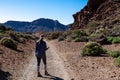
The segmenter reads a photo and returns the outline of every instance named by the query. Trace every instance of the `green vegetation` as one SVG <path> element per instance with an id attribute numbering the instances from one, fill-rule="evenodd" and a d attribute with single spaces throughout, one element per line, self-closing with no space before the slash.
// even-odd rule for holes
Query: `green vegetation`
<path id="1" fill-rule="evenodd" d="M 72 41 L 77 42 L 81 42 L 81 39 L 80 38 L 76 38 Z"/>
<path id="2" fill-rule="evenodd" d="M 118 67 L 120 67 L 120 55 L 119 57 L 115 59 L 115 65 Z"/>
<path id="3" fill-rule="evenodd" d="M 88 42 L 83 49 L 81 53 L 81 56 L 99 56 L 101 54 L 105 54 L 106 52 L 106 50 L 102 48 L 102 47 L 99 43 L 93 42 Z"/>
<path id="4" fill-rule="evenodd" d="M 29 40 L 34 39 L 34 36 L 30 34 L 22 33 L 16 32 L 12 30 L 12 29 L 7 27 L 3 25 L 0 25 L 0 38 L 1 44 L 5 46 L 14 50 L 17 50 L 17 44 L 20 43 L 24 43 L 24 45 L 26 41 Z"/>
<path id="5" fill-rule="evenodd" d="M 88 30 L 88 34 L 90 34 L 96 31 L 97 27 L 97 25 L 98 27 L 100 23 L 97 21 L 91 21 L 93 22 L 89 22 L 87 25 Z"/>
<path id="6" fill-rule="evenodd" d="M 28 39 L 34 39 L 32 35 L 28 34 L 24 34 L 23 37 L 23 38 Z"/>
<path id="7" fill-rule="evenodd" d="M 62 33 L 60 32 L 52 32 L 47 35 L 47 39 L 51 40 L 56 39 L 58 39 L 61 34 L 62 36 Z"/>
<path id="8" fill-rule="evenodd" d="M 89 22 L 87 25 L 87 27 L 91 28 L 96 27 L 100 24 L 99 23 L 98 21 L 91 21 L 93 22 Z"/>
<path id="9" fill-rule="evenodd" d="M 76 30 L 72 32 L 72 36 L 73 35 L 71 39 L 75 42 L 84 42 L 88 41 L 87 35 L 88 36 L 86 32 L 83 30 Z"/>
<path id="10" fill-rule="evenodd" d="M 88 37 L 87 33 L 83 30 L 73 30 L 75 31 L 71 31 L 59 32 L 52 32 L 47 34 L 47 39 L 51 40 L 58 39 L 58 41 L 63 41 L 64 40 L 78 42 L 84 42 L 88 41 L 88 40 L 87 36 Z"/>
<path id="11" fill-rule="evenodd" d="M 87 36 L 87 33 L 83 30 L 76 30 L 72 32 L 74 33 L 73 34 L 77 37 L 83 36 Z"/>
<path id="12" fill-rule="evenodd" d="M 58 41 L 61 41 L 65 40 L 65 37 L 61 36 L 59 36 L 58 39 Z"/>
<path id="13" fill-rule="evenodd" d="M 107 53 L 112 57 L 117 58 L 119 55 L 120 57 L 120 52 L 118 51 L 111 51 Z"/>
<path id="14" fill-rule="evenodd" d="M 4 38 L 1 40 L 1 44 L 7 47 L 12 49 L 17 50 L 17 43 L 12 39 L 8 38 Z"/>
<path id="15" fill-rule="evenodd" d="M 118 36 L 119 37 L 114 37 L 108 36 L 107 39 L 108 42 L 113 44 L 116 43 L 120 43 L 120 37 Z"/>

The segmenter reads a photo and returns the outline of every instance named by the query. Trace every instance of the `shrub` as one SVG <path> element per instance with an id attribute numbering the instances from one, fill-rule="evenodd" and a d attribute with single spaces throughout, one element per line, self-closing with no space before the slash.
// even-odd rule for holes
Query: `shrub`
<path id="1" fill-rule="evenodd" d="M 66 31 L 64 32 L 59 34 L 58 41 L 62 41 L 68 39 L 66 38 L 72 34 L 72 31 Z"/>
<path id="2" fill-rule="evenodd" d="M 71 32 L 73 31 L 68 30 L 68 31 L 63 32 L 63 34 L 62 34 L 65 38 L 73 33 Z"/>
<path id="3" fill-rule="evenodd" d="M 85 36 L 87 36 L 87 33 L 83 30 L 76 30 L 72 32 L 74 33 L 76 37 Z"/>
<path id="4" fill-rule="evenodd" d="M 89 40 L 92 41 L 96 41 L 96 39 L 98 39 L 101 35 L 102 34 L 93 33 L 89 36 Z"/>
<path id="5" fill-rule="evenodd" d="M 6 27 L 2 25 L 0 26 L 0 30 L 1 30 L 5 31 L 6 29 Z"/>
<path id="6" fill-rule="evenodd" d="M 120 36 L 120 26 L 114 26 L 111 30 L 111 34 L 110 32 L 111 36 Z"/>
<path id="7" fill-rule="evenodd" d="M 76 30 L 74 31 L 73 31 L 71 35 L 71 39 L 75 42 L 84 42 L 88 41 L 87 36 L 88 36 L 86 32 L 83 30 Z"/>
<path id="8" fill-rule="evenodd" d="M 61 35 L 63 34 L 60 32 L 53 32 L 49 33 L 50 34 L 46 37 L 50 40 L 56 39 Z"/>
<path id="9" fill-rule="evenodd" d="M 72 40 L 75 42 L 87 42 L 88 40 L 87 36 L 80 36 L 82 37 L 77 37 L 74 39 Z"/>
<path id="10" fill-rule="evenodd" d="M 89 37 L 89 41 L 92 41 L 97 42 L 101 44 L 107 43 L 106 42 L 106 38 L 103 34 L 99 33 L 92 33 Z"/>
<path id="11" fill-rule="evenodd" d="M 5 25 L 0 25 L 0 31 L 13 31 L 13 29 L 9 27 L 3 26 Z"/>
<path id="12" fill-rule="evenodd" d="M 65 38 L 64 36 L 60 36 L 59 38 L 58 36 L 58 41 L 62 41 L 66 39 Z"/>
<path id="13" fill-rule="evenodd" d="M 19 42 L 19 36 L 18 38 L 15 32 L 9 32 L 10 37 L 14 40 L 18 42 Z"/>
<path id="14" fill-rule="evenodd" d="M 106 50 L 102 48 L 102 47 L 99 43 L 93 42 L 88 42 L 83 49 L 81 53 L 81 56 L 99 56 L 101 54 L 105 54 L 106 52 Z"/>
<path id="15" fill-rule="evenodd" d="M 17 43 L 12 39 L 7 38 L 3 38 L 1 41 L 1 44 L 7 47 L 12 49 L 17 50 Z"/>
<path id="16" fill-rule="evenodd" d="M 89 22 L 87 25 L 87 27 L 93 28 L 91 27 L 96 27 L 100 24 L 99 23 L 98 21 L 91 21 L 93 22 Z"/>
<path id="17" fill-rule="evenodd" d="M 108 36 L 107 38 L 107 42 L 114 44 L 115 43 L 120 43 L 120 37 L 116 37 Z"/>
<path id="18" fill-rule="evenodd" d="M 118 67 L 120 67 L 120 55 L 119 57 L 115 59 L 115 65 Z"/>
<path id="19" fill-rule="evenodd" d="M 24 33 L 23 38 L 28 39 L 33 39 L 32 35 L 29 34 L 25 34 Z"/>
<path id="20" fill-rule="evenodd" d="M 97 25 L 98 27 L 100 23 L 97 21 L 94 21 L 90 22 L 87 24 L 88 32 L 89 33 L 91 34 L 92 33 L 96 31 Z"/>
<path id="21" fill-rule="evenodd" d="M 107 53 L 110 55 L 110 56 L 115 58 L 119 56 L 120 54 L 120 52 L 118 51 L 111 51 Z"/>

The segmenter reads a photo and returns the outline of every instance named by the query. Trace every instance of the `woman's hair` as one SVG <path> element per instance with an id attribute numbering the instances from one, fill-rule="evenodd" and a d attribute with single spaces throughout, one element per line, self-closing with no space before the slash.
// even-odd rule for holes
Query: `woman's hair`
<path id="1" fill-rule="evenodd" d="M 41 34 L 39 40 L 38 39 L 39 42 L 43 41 L 44 36 L 45 35 Z"/>

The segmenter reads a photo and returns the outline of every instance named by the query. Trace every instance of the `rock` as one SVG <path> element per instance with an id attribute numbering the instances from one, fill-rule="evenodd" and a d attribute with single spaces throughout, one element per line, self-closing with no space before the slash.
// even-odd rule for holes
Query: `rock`
<path id="1" fill-rule="evenodd" d="M 120 14 L 120 0 L 88 0 L 88 2 L 86 6 L 79 12 L 77 12 L 77 13 L 73 15 L 74 21 L 73 25 L 72 23 L 70 29 L 72 30 L 84 28 L 88 27 L 86 25 L 89 23 L 87 22 L 94 21 L 99 21 L 103 22 L 102 25 L 102 26 L 107 22 L 105 21 L 109 21 L 114 19 L 119 16 L 117 15 Z M 105 26 L 109 27 L 109 24 L 111 23 L 109 23 L 106 25 Z M 116 22 L 116 21 L 112 23 L 114 23 L 113 26 Z"/>

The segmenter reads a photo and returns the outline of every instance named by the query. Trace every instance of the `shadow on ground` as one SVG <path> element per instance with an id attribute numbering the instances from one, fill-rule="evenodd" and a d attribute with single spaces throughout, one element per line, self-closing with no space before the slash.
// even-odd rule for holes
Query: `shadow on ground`
<path id="1" fill-rule="evenodd" d="M 0 80 L 8 80 L 9 77 L 13 75 L 8 72 L 6 72 L 2 70 L 0 70 Z"/>
<path id="2" fill-rule="evenodd" d="M 49 75 L 44 76 L 46 77 L 43 76 L 42 78 L 47 78 L 53 80 L 65 80 L 59 77 L 54 76 L 49 74 Z"/>

